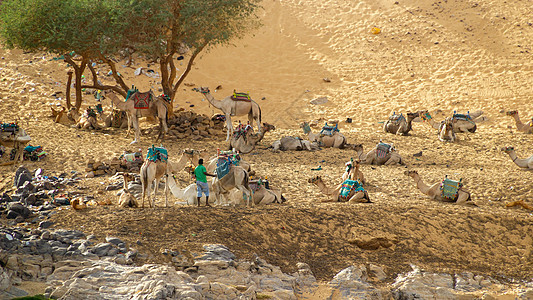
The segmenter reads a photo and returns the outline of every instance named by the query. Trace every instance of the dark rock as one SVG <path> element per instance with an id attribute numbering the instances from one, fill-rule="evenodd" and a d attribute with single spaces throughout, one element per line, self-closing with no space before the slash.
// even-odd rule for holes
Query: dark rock
<path id="1" fill-rule="evenodd" d="M 113 249 L 112 244 L 110 243 L 100 243 L 89 251 L 99 256 L 106 256 L 111 249 Z M 118 254 L 118 251 L 117 252 Z"/>
<path id="2" fill-rule="evenodd" d="M 15 218 L 15 222 L 18 223 L 24 222 L 25 218 L 23 216 L 19 215 Z"/>
<path id="3" fill-rule="evenodd" d="M 29 194 L 35 192 L 35 186 L 30 182 L 32 181 L 26 181 L 19 187 L 19 191 L 20 189 L 22 193 L 27 192 Z"/>
<path id="4" fill-rule="evenodd" d="M 70 205 L 70 203 L 69 199 L 65 198 L 55 198 L 54 201 L 56 204 L 63 205 Z"/>
<path id="5" fill-rule="evenodd" d="M 413 157 L 421 157 L 422 155 L 422 151 L 419 152 L 414 154 L 413 153 Z"/>
<path id="6" fill-rule="evenodd" d="M 14 219 L 20 215 L 17 212 L 13 211 L 12 212 L 11 210 L 7 212 L 6 218 L 9 219 Z"/>
<path id="7" fill-rule="evenodd" d="M 114 237 L 106 237 L 106 242 L 113 244 L 118 246 L 119 244 L 123 244 L 124 242 L 118 238 Z"/>
<path id="8" fill-rule="evenodd" d="M 27 172 L 22 172 L 17 178 L 16 176 L 15 185 L 18 188 L 22 186 L 25 182 L 31 182 L 32 178 L 32 177 L 28 170 Z"/>
<path id="9" fill-rule="evenodd" d="M 34 194 L 32 194 L 28 195 L 28 196 L 23 199 L 25 200 L 23 200 L 26 205 L 35 205 L 37 201 L 37 199 Z"/>
<path id="10" fill-rule="evenodd" d="M 17 212 L 18 214 L 24 216 L 22 217 L 27 218 L 31 213 L 31 211 L 21 203 L 19 202 L 11 202 L 13 203 L 9 203 L 7 207 L 8 209 L 9 210 Z"/>
<path id="11" fill-rule="evenodd" d="M 54 234 L 61 238 L 66 239 L 70 242 L 70 240 L 75 240 L 85 238 L 85 234 L 83 232 L 76 230 L 71 230 L 59 229 L 55 231 Z"/>
<path id="12" fill-rule="evenodd" d="M 4 192 L 0 198 L 1 199 L 3 200 L 1 201 L 0 202 L 4 201 L 2 202 L 10 202 L 12 201 L 10 196 L 6 193 Z"/>
<path id="13" fill-rule="evenodd" d="M 46 190 L 50 190 L 54 189 L 54 185 L 49 181 L 41 181 L 36 185 L 36 189 L 39 191 Z"/>
<path id="14" fill-rule="evenodd" d="M 22 198 L 23 195 L 21 194 L 13 194 L 11 197 L 11 202 L 19 202 Z"/>
<path id="15" fill-rule="evenodd" d="M 30 177 L 30 182 L 32 177 L 29 171 L 29 170 L 24 167 L 19 167 L 15 172 L 14 182 L 14 186 L 18 187 L 22 185 L 25 181 L 19 184 L 21 174 L 27 174 L 25 175 Z"/>
<path id="16" fill-rule="evenodd" d="M 51 227 L 54 223 L 55 222 L 47 221 L 43 221 L 39 223 L 39 228 L 41 228 L 45 229 Z"/>

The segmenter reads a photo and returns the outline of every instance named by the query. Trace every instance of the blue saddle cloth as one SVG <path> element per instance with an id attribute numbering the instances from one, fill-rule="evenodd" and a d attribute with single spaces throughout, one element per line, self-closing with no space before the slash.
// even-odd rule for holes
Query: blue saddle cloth
<path id="1" fill-rule="evenodd" d="M 394 114 L 389 117 L 389 120 L 395 123 L 395 124 L 399 124 L 402 120 L 406 120 L 402 113 L 398 115 L 394 113 L 392 113 Z"/>
<path id="2" fill-rule="evenodd" d="M 458 114 L 454 113 L 452 117 L 453 120 L 457 120 L 472 121 L 472 119 L 469 114 Z"/>
<path id="3" fill-rule="evenodd" d="M 19 126 L 15 123 L 0 123 L 0 131 L 5 132 L 18 132 L 19 128 Z"/>
<path id="4" fill-rule="evenodd" d="M 444 198 L 444 200 L 452 202 L 457 200 L 458 194 L 458 190 L 461 188 L 462 184 L 460 181 L 456 181 L 446 178 L 442 181 L 440 188 L 442 197 Z"/>
<path id="5" fill-rule="evenodd" d="M 343 182 L 339 196 L 343 201 L 348 201 L 351 194 L 360 191 L 365 191 L 362 185 L 356 180 L 352 180 L 348 179 Z"/>
<path id="6" fill-rule="evenodd" d="M 335 126 L 331 125 L 328 125 L 327 122 L 326 122 L 322 129 L 320 133 L 322 135 L 326 135 L 331 136 L 335 134 L 335 132 L 339 132 L 338 125 L 339 124 L 335 124 Z"/>
<path id="7" fill-rule="evenodd" d="M 232 159 L 229 157 L 219 157 L 217 161 L 216 174 L 218 179 L 224 178 L 223 177 L 227 174 L 228 174 L 232 163 Z"/>
<path id="8" fill-rule="evenodd" d="M 146 159 L 150 161 L 155 162 L 158 160 L 165 162 L 168 160 L 168 153 L 166 148 L 160 147 L 156 147 L 152 145 L 152 147 L 148 148 Z"/>

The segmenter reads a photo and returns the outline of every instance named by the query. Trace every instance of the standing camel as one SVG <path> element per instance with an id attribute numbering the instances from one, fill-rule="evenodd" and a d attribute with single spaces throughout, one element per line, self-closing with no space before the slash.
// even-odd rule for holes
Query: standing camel
<path id="1" fill-rule="evenodd" d="M 509 155 L 512 160 L 515 164 L 521 168 L 532 170 L 533 170 L 533 154 L 531 157 L 523 159 L 519 159 L 515 151 L 514 147 L 505 147 L 501 149 L 501 150 Z"/>
<path id="2" fill-rule="evenodd" d="M 168 176 L 167 169 L 167 163 L 160 160 L 155 161 L 151 161 L 147 159 L 143 164 L 140 169 L 140 175 L 142 187 L 142 208 L 144 208 L 144 200 L 147 195 L 150 208 L 155 207 L 155 199 L 158 189 L 160 180 L 164 176 Z M 165 180 L 165 207 L 168 207 L 168 180 Z M 154 185 L 154 191 L 152 196 L 151 194 L 151 188 L 152 182 Z"/>
<path id="3" fill-rule="evenodd" d="M 470 193 L 462 189 L 462 185 L 461 183 L 456 191 L 455 197 L 451 198 L 452 199 L 443 196 L 443 191 L 441 186 L 445 183 L 443 182 L 438 182 L 430 186 L 426 185 L 421 179 L 417 171 L 405 171 L 404 174 L 412 178 L 415 182 L 418 189 L 424 194 L 435 200 L 445 202 L 454 202 L 457 204 L 467 204 L 477 206 L 474 202 L 472 202 Z"/>
<path id="4" fill-rule="evenodd" d="M 533 118 L 527 122 L 526 123 L 522 123 L 518 115 L 518 111 L 514 110 L 512 111 L 508 111 L 506 114 L 514 118 L 517 128 L 517 130 L 526 133 L 533 133 Z"/>
<path id="5" fill-rule="evenodd" d="M 158 118 L 160 127 L 158 136 L 156 140 L 162 139 L 165 133 L 168 133 L 167 119 L 168 107 L 169 103 L 165 101 L 162 97 L 155 97 L 151 91 L 144 93 L 135 92 L 129 97 L 130 101 L 121 101 L 112 91 L 108 91 L 106 95 L 119 110 L 126 111 L 128 118 L 132 124 L 135 131 L 135 139 L 131 144 L 138 143 L 140 136 L 139 117 L 154 117 Z M 148 94 L 147 96 L 149 100 L 147 109 L 137 109 L 133 100 L 137 94 L 142 95 Z"/>
<path id="6" fill-rule="evenodd" d="M 199 91 L 203 94 L 209 103 L 220 110 L 224 113 L 226 119 L 227 137 L 226 141 L 230 140 L 230 135 L 233 134 L 233 125 L 231 120 L 231 116 L 239 116 L 248 115 L 249 122 L 252 127 L 254 118 L 260 132 L 261 128 L 261 110 L 259 105 L 254 101 L 250 99 L 249 101 L 239 100 L 233 100 L 231 95 L 227 97 L 222 100 L 217 100 L 211 95 L 208 87 L 201 87 Z"/>
<path id="7" fill-rule="evenodd" d="M 25 146 L 31 141 L 31 137 L 21 128 L 15 123 L 10 124 L 4 123 L 0 123 L 0 145 L 7 147 L 12 147 L 16 153 L 13 162 L 14 163 L 23 161 L 23 151 Z"/>

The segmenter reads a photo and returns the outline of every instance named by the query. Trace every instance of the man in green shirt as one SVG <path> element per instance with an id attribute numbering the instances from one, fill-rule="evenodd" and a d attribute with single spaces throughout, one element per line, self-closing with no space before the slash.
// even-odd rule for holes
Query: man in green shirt
<path id="1" fill-rule="evenodd" d="M 216 175 L 209 174 L 203 164 L 203 159 L 199 159 L 198 164 L 194 171 L 194 174 L 196 178 L 197 190 L 197 194 L 198 206 L 200 206 L 200 200 L 202 196 L 202 193 L 204 193 L 206 197 L 206 206 L 210 206 L 208 201 L 209 197 L 209 187 L 208 185 L 206 176 L 210 176 L 214 177 Z"/>

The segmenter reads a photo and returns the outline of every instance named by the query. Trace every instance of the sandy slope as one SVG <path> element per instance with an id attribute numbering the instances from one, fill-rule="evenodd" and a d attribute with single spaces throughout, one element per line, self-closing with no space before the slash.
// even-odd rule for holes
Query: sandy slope
<path id="1" fill-rule="evenodd" d="M 532 278 L 533 214 L 520 208 L 506 209 L 503 204 L 513 200 L 533 201 L 532 172 L 520 171 L 499 148 L 512 144 L 522 158 L 533 154 L 533 136 L 516 132 L 513 120 L 501 110 L 518 109 L 523 119 L 533 117 L 533 48 L 533 11 L 530 1 L 397 1 L 319 1 L 265 0 L 262 18 L 265 26 L 233 47 L 214 49 L 199 59 L 186 82 L 199 86 L 222 87 L 215 95 L 220 100 L 234 90 L 247 91 L 261 104 L 265 121 L 275 124 L 279 128 L 266 137 L 259 149 L 247 157 L 259 174 L 268 175 L 274 185 L 281 186 L 290 203 L 279 208 L 199 210 L 193 208 L 149 211 L 126 211 L 113 208 L 82 212 L 63 211 L 55 217 L 61 226 L 82 229 L 102 237 L 109 233 L 134 242 L 138 239 L 146 242 L 142 249 L 153 254 L 151 260 L 158 261 L 159 248 L 179 248 L 195 252 L 203 242 L 225 243 L 244 257 L 254 252 L 288 269 L 297 261 L 309 262 L 318 277 L 326 279 L 352 262 L 373 262 L 385 266 L 390 276 L 406 269 L 410 262 L 435 270 L 470 270 L 496 276 Z M 42 167 L 52 173 L 83 171 L 87 158 L 105 159 L 139 147 L 145 149 L 153 142 L 145 136 L 140 145 L 132 148 L 121 130 L 88 132 L 53 123 L 49 115 L 49 103 L 60 102 L 50 94 L 65 90 L 67 65 L 44 54 L 24 54 L 20 51 L 1 49 L 0 56 L 0 120 L 11 121 L 17 118 L 33 138 L 32 145 L 41 144 L 50 155 L 43 162 L 26 164 L 31 168 Z M 431 202 L 416 189 L 411 179 L 403 175 L 404 167 L 361 167 L 370 184 L 368 190 L 375 205 L 317 204 L 325 197 L 306 179 L 319 173 L 330 184 L 338 184 L 344 162 L 354 155 L 349 151 L 330 149 L 312 153 L 273 153 L 262 148 L 284 135 L 301 135 L 298 122 L 320 118 L 329 119 L 353 118 L 353 124 L 341 123 L 341 130 L 350 140 L 371 148 L 381 139 L 395 144 L 411 168 L 418 170 L 425 182 L 438 182 L 446 175 L 456 179 L 462 178 L 479 208 L 466 208 Z M 489 120 L 479 124 L 476 134 L 460 134 L 456 144 L 442 144 L 427 124 L 415 122 L 413 136 L 403 137 L 382 133 L 381 124 L 392 111 L 401 112 L 418 109 L 443 110 L 434 117 L 439 120 L 453 112 L 482 109 Z M 210 114 L 214 111 L 200 95 L 184 85 L 176 99 L 179 106 Z M 157 79 L 133 75 L 134 69 L 147 64 L 139 59 L 132 68 L 118 68 L 127 81 L 143 89 L 157 89 Z M 212 141 L 179 141 L 166 144 L 171 156 L 184 147 L 214 149 L 226 147 L 224 141 L 219 138 Z M 394 242 L 394 246 L 376 251 L 357 248 L 355 240 L 368 241 L 379 236 Z M 105 179 L 97 178 L 83 183 L 91 194 L 117 199 L 111 194 L 101 193 Z M 0 167 L 0 189 L 9 190 L 12 168 Z M 326 95 L 330 103 L 320 106 L 309 105 L 309 100 Z M 369 31 L 374 26 L 381 28 L 382 34 L 374 35 Z M 94 106 L 94 97 L 86 95 L 86 103 Z M 317 172 L 309 170 L 320 164 L 324 170 Z M 156 228 L 166 228 L 168 232 L 161 236 Z M 182 184 L 189 180 L 185 174 L 180 174 Z M 190 238 L 190 233 L 201 233 L 197 239 Z M 288 229 L 286 233 L 279 229 L 280 222 Z M 411 156 L 423 150 L 422 158 Z"/>

